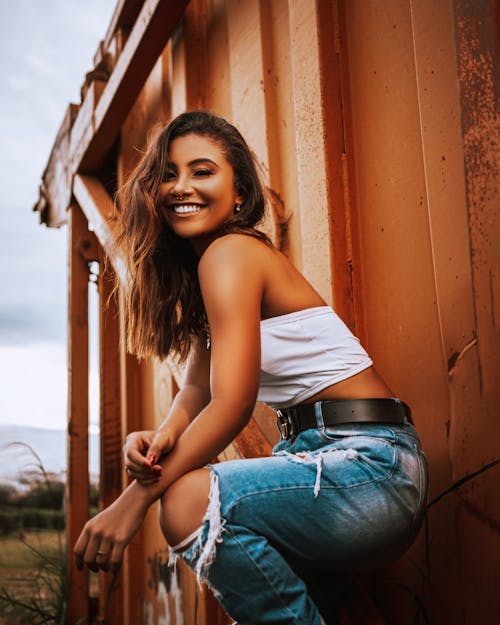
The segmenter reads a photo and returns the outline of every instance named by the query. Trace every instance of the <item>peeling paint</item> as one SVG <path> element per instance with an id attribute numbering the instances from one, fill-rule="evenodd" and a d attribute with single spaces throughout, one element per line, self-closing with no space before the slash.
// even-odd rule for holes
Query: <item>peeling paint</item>
<path id="1" fill-rule="evenodd" d="M 160 609 L 160 615 L 158 619 L 158 625 L 172 625 L 170 615 L 169 602 L 168 597 L 168 593 L 166 587 L 163 583 L 160 583 L 156 597 L 157 604 Z"/>
<path id="2" fill-rule="evenodd" d="M 164 550 L 157 551 L 151 556 L 147 558 L 147 562 L 149 569 L 148 587 L 156 594 L 158 593 L 159 585 L 161 581 L 166 587 L 168 592 L 170 591 L 171 577 L 172 573 L 168 566 L 168 552 Z"/>
<path id="3" fill-rule="evenodd" d="M 160 616 L 158 620 L 158 625 L 184 625 L 184 618 L 182 608 L 182 593 L 177 580 L 177 574 L 174 574 L 171 579 L 172 583 L 169 593 L 163 582 L 160 581 L 158 593 L 156 597 L 158 605 L 163 607 L 163 615 Z M 173 612 L 171 611 L 171 607 L 173 607 Z"/>
<path id="4" fill-rule="evenodd" d="M 467 352 L 473 347 L 477 345 L 477 337 L 475 337 L 467 343 L 461 350 L 460 352 L 454 352 L 448 360 L 448 376 L 451 378 L 455 371 L 459 363 Z"/>
<path id="5" fill-rule="evenodd" d="M 182 607 L 182 592 L 178 580 L 178 574 L 176 569 L 169 566 L 168 555 L 164 549 L 155 553 L 152 557 L 148 557 L 147 561 L 149 566 L 150 574 L 148 581 L 148 587 L 154 592 L 154 602 L 145 599 L 143 605 L 143 617 L 145 625 L 184 625 L 184 619 Z"/>
<path id="6" fill-rule="evenodd" d="M 152 603 L 149 601 L 144 601 L 143 608 L 143 621 L 144 625 L 154 625 L 154 609 Z"/>

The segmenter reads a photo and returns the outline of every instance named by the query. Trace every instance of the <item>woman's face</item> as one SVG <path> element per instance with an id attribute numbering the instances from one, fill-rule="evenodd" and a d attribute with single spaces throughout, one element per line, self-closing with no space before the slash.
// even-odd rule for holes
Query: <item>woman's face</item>
<path id="1" fill-rule="evenodd" d="M 208 137 L 193 134 L 189 134 L 175 139 L 170 143 L 169 158 L 170 162 L 159 191 L 165 217 L 169 226 L 180 237 L 190 239 L 196 251 L 202 253 L 211 240 L 210 235 L 234 215 L 235 205 L 243 202 L 234 189 L 234 172 L 217 142 Z"/>

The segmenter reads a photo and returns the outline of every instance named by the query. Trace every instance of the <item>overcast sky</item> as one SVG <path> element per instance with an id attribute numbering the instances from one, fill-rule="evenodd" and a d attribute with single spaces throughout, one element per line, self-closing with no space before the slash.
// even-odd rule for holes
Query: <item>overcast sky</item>
<path id="1" fill-rule="evenodd" d="M 39 225 L 38 215 L 31 210 L 38 198 L 38 186 L 57 132 L 69 102 L 80 102 L 79 91 L 86 72 L 92 69 L 92 59 L 100 41 L 104 36 L 117 0 L 0 0 L 0 310 L 0 424 L 23 424 L 64 429 L 66 422 L 66 269 L 67 265 L 66 228 L 58 230 Z"/>

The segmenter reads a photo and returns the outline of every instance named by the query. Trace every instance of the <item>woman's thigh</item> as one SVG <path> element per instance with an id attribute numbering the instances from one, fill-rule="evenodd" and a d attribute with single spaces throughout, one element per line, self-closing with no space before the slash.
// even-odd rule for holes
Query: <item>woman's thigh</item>
<path id="1" fill-rule="evenodd" d="M 301 566 L 354 569 L 376 566 L 404 551 L 412 539 L 422 503 L 422 464 L 415 447 L 400 443 L 396 437 L 375 437 L 357 434 L 332 441 L 323 439 L 320 444 L 299 444 L 280 450 L 273 457 L 220 463 L 211 467 L 218 479 L 222 525 L 243 526 L 268 539 L 289 561 Z M 316 430 L 307 436 L 320 437 Z"/>
<path id="2" fill-rule="evenodd" d="M 190 472 L 182 476 L 169 487 L 162 497 L 160 511 L 160 525 L 167 541 L 171 545 L 176 545 L 183 541 L 200 527 L 204 518 L 209 500 L 210 482 L 210 472 L 208 468 L 202 468 Z"/>

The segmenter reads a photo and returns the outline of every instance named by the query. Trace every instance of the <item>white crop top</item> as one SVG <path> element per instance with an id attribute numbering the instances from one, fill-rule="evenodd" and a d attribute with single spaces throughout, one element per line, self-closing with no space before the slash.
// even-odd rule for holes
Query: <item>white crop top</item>
<path id="1" fill-rule="evenodd" d="M 260 384 L 257 400 L 264 402 L 274 408 L 284 408 L 301 403 L 328 386 L 353 376 L 372 365 L 372 361 L 357 339 L 330 306 L 321 306 L 266 319 L 261 321 L 261 363 Z"/>

